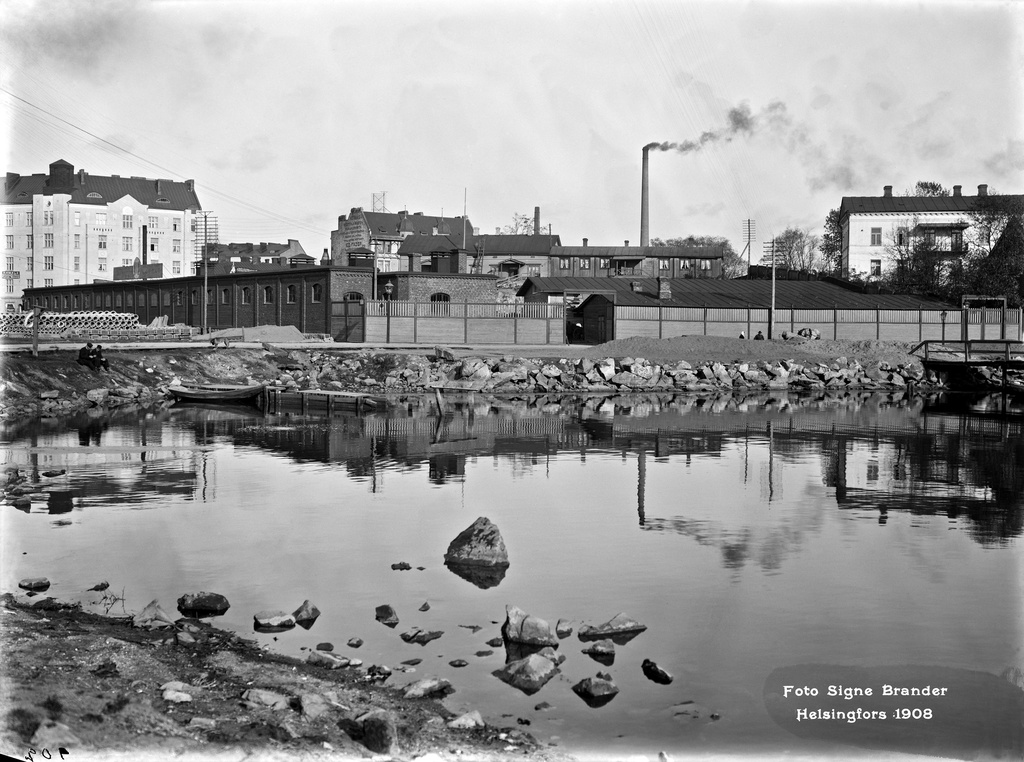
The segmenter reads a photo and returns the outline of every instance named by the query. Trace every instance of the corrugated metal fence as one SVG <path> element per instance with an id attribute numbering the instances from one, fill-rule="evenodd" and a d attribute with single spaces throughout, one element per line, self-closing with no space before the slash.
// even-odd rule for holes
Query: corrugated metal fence
<path id="1" fill-rule="evenodd" d="M 372 342 L 519 344 L 565 344 L 565 322 L 563 305 L 538 303 L 503 304 L 486 303 L 374 301 L 366 303 L 366 326 L 365 341 Z"/>

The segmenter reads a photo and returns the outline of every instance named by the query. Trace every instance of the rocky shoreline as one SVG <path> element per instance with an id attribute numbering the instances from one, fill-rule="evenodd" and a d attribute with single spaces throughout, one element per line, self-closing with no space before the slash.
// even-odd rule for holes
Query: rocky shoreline
<path id="1" fill-rule="evenodd" d="M 684 359 L 659 361 L 636 356 L 524 358 L 512 355 L 455 357 L 451 350 L 436 348 L 426 355 L 376 351 L 344 352 L 315 349 L 281 350 L 268 345 L 265 349 L 178 350 L 109 352 L 110 370 L 102 373 L 76 365 L 69 353 L 51 353 L 35 358 L 15 355 L 6 359 L 0 390 L 0 419 L 69 415 L 89 409 L 110 409 L 130 404 L 145 406 L 169 402 L 171 385 L 195 383 L 273 383 L 286 391 L 317 390 L 358 391 L 390 396 L 444 392 L 482 392 L 498 395 L 551 394 L 569 393 L 598 395 L 657 392 L 708 394 L 766 391 L 941 390 L 945 382 L 916 361 L 896 362 L 879 359 L 863 362 L 853 357 L 800 361 L 793 359 L 690 362 Z"/>

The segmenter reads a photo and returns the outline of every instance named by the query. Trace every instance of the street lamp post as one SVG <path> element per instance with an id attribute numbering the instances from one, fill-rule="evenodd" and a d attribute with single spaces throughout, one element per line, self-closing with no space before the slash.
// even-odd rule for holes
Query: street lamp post
<path id="1" fill-rule="evenodd" d="M 390 343 L 390 325 L 391 311 L 390 307 L 392 296 L 394 289 L 394 284 L 390 281 L 384 285 L 385 314 L 386 316 L 386 343 Z"/>

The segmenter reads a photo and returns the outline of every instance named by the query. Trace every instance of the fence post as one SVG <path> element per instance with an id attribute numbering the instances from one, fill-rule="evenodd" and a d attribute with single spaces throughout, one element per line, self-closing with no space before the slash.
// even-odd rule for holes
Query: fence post
<path id="1" fill-rule="evenodd" d="M 876 340 L 880 340 L 880 305 L 876 305 Z"/>
<path id="2" fill-rule="evenodd" d="M 745 336 L 749 338 L 751 337 L 751 310 L 749 302 L 746 307 L 747 311 L 746 332 Z"/>
<path id="3" fill-rule="evenodd" d="M 795 305 L 791 304 L 791 332 L 795 332 Z"/>
<path id="4" fill-rule="evenodd" d="M 923 340 L 923 305 L 919 305 L 919 335 L 918 340 L 921 341 Z"/>
<path id="5" fill-rule="evenodd" d="M 664 308 L 662 304 L 659 304 L 658 307 L 659 312 L 658 315 L 658 321 L 659 331 L 658 335 L 659 339 L 663 339 L 663 310 Z"/>
<path id="6" fill-rule="evenodd" d="M 703 335 L 707 336 L 708 311 L 707 305 L 705 302 L 703 305 Z"/>
<path id="7" fill-rule="evenodd" d="M 513 344 L 518 344 L 518 305 L 513 302 Z"/>
<path id="8" fill-rule="evenodd" d="M 836 304 L 834 304 L 833 313 L 833 324 L 834 328 L 833 333 L 833 339 L 836 340 L 838 339 L 838 309 Z"/>
<path id="9" fill-rule="evenodd" d="M 468 296 L 464 303 L 464 343 L 469 343 L 468 334 Z"/>

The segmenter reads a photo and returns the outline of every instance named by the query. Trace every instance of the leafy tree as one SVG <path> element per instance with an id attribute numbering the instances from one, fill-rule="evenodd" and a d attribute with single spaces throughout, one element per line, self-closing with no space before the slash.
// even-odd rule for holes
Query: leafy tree
<path id="1" fill-rule="evenodd" d="M 529 215 L 516 213 L 513 214 L 512 223 L 501 229 L 500 233 L 510 235 L 532 235 L 536 233 L 534 229 L 534 218 Z"/>
<path id="2" fill-rule="evenodd" d="M 703 236 L 691 235 L 684 238 L 671 238 L 663 240 L 657 237 L 651 240 L 651 246 L 721 246 L 723 250 L 722 272 L 724 278 L 737 278 L 747 274 L 747 265 L 740 255 L 736 253 L 728 239 L 721 236 Z"/>
<path id="3" fill-rule="evenodd" d="M 991 239 L 991 227 L 998 227 L 1000 233 L 988 251 L 981 247 L 972 250 L 964 265 L 964 282 L 971 293 L 980 295 L 1005 296 L 1010 306 L 1024 306 L 1024 214 L 1009 212 L 1002 217 L 990 219 L 987 239 Z M 1005 199 L 1004 210 L 1011 209 L 1015 199 Z"/>
<path id="4" fill-rule="evenodd" d="M 835 274 L 840 272 L 842 261 L 842 230 L 840 222 L 840 209 L 832 209 L 826 218 L 823 235 L 820 240 L 819 246 L 822 268 L 827 272 Z"/>
<path id="5" fill-rule="evenodd" d="M 913 191 L 905 194 L 911 196 L 926 197 L 950 196 L 950 191 L 939 183 L 932 181 L 922 181 L 920 180 L 916 182 Z"/>

